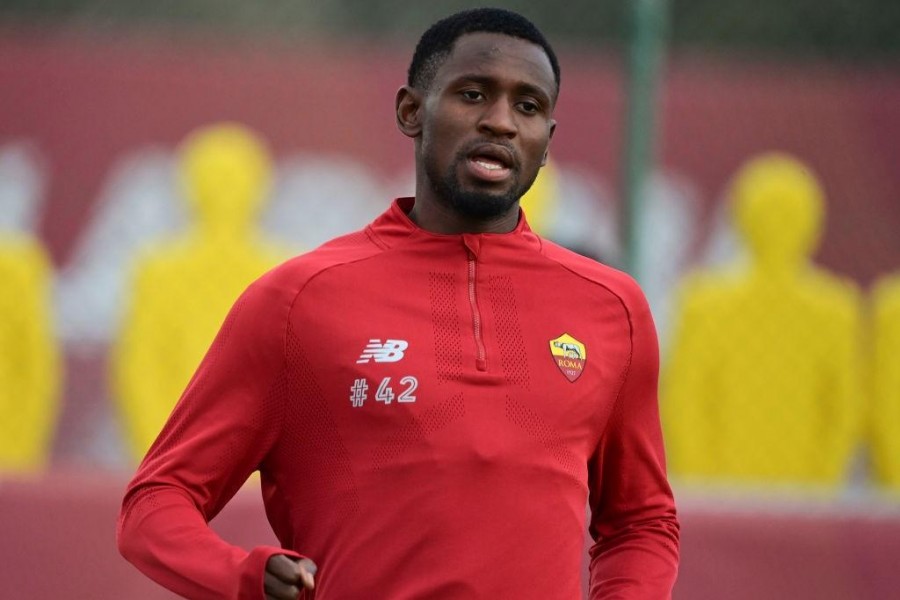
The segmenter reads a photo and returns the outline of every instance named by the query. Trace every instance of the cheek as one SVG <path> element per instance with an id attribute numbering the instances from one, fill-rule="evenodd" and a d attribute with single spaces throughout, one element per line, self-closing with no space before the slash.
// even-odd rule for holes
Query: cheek
<path id="1" fill-rule="evenodd" d="M 545 126 L 537 126 L 528 131 L 527 135 L 523 135 L 523 139 L 527 139 L 527 143 L 523 144 L 523 150 L 528 153 L 529 158 L 538 162 L 542 161 L 547 151 L 550 141 L 549 128 Z"/>
<path id="2" fill-rule="evenodd" d="M 447 120 L 432 120 L 423 130 L 422 138 L 424 155 L 435 161 L 446 163 L 451 162 L 456 156 L 459 150 L 459 141 L 461 137 L 459 129 L 454 122 Z"/>
<path id="3" fill-rule="evenodd" d="M 538 168 L 542 164 L 548 148 L 548 142 L 545 140 L 538 140 L 522 148 L 527 157 L 526 161 L 535 168 Z"/>

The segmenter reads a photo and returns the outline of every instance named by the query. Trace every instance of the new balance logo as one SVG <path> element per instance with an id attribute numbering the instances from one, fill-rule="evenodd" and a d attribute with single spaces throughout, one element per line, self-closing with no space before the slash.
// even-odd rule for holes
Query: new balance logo
<path id="1" fill-rule="evenodd" d="M 380 339 L 370 339 L 368 344 L 356 362 L 359 363 L 367 363 L 373 360 L 377 363 L 396 362 L 400 361 L 404 357 L 404 353 L 408 346 L 408 342 L 404 340 L 388 339 L 382 344 Z"/>

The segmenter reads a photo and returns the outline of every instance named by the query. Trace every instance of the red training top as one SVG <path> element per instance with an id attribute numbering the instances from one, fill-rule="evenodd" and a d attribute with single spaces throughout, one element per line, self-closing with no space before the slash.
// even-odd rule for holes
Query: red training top
<path id="1" fill-rule="evenodd" d="M 554 245 L 531 232 L 523 217 L 511 234 L 436 235 L 420 229 L 407 218 L 413 199 L 401 199 L 369 226 L 283 264 L 252 284 L 234 306 L 213 344 L 126 492 L 117 535 L 122 554 L 155 581 L 188 598 L 262 598 L 265 561 L 274 553 L 309 556 L 318 564 L 317 599 L 579 599 L 586 502 L 591 506 L 591 599 L 669 599 L 678 563 L 678 522 L 666 477 L 657 403 L 658 347 L 649 308 L 637 285 L 626 275 Z M 224 542 L 206 525 L 258 468 L 269 522 L 284 548 L 261 547 L 249 552 Z"/>

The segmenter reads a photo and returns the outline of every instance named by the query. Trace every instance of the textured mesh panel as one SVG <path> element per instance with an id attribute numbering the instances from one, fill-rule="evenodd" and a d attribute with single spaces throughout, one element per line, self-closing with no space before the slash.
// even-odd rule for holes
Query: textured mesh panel
<path id="1" fill-rule="evenodd" d="M 350 455 L 341 437 L 325 397 L 318 383 L 314 372 L 295 333 L 289 327 L 286 350 L 289 372 L 289 393 L 285 407 L 285 428 L 282 434 L 282 443 L 287 444 L 292 455 L 303 464 L 304 486 L 312 496 L 320 492 L 324 498 L 311 501 L 315 504 L 331 504 L 334 513 L 348 516 L 358 512 L 360 504 Z M 346 493 L 333 495 L 333 490 L 342 490 Z"/>
<path id="2" fill-rule="evenodd" d="M 490 300 L 496 326 L 502 368 L 508 381 L 526 389 L 530 387 L 528 358 L 526 352 L 515 298 L 513 282 L 510 277 L 502 276 L 490 277 L 489 284 Z"/>
<path id="3" fill-rule="evenodd" d="M 465 405 L 462 394 L 457 394 L 440 404 L 425 411 L 419 419 L 419 423 L 422 431 L 426 436 L 432 435 L 445 427 L 452 422 L 465 416 Z"/>
<path id="4" fill-rule="evenodd" d="M 275 445 L 279 436 L 278 426 L 283 422 L 285 404 L 291 393 L 291 388 L 288 368 L 286 364 L 280 369 L 278 374 L 267 393 L 262 412 L 258 414 L 265 424 L 265 432 L 269 442 L 266 447 L 267 452 L 271 449 L 269 445 Z M 256 460 L 263 461 L 265 456 L 261 455 Z M 257 468 L 262 469 L 264 465 L 257 465 Z M 253 430 L 263 430 L 255 426 Z"/>
<path id="5" fill-rule="evenodd" d="M 145 516 L 153 512 L 161 506 L 159 499 L 160 492 L 155 490 L 148 490 L 145 488 L 141 493 L 130 498 L 127 507 L 127 521 L 134 523 L 140 523 Z M 134 499 L 140 497 L 140 502 L 135 502 Z"/>
<path id="6" fill-rule="evenodd" d="M 376 469 L 382 469 L 389 465 L 394 464 L 396 460 L 411 452 L 418 454 L 421 450 L 415 447 L 426 442 L 428 438 L 465 415 L 465 407 L 462 394 L 458 394 L 445 401 L 424 411 L 418 419 L 410 416 L 410 421 L 400 428 L 377 447 L 373 454 L 373 461 Z"/>
<path id="7" fill-rule="evenodd" d="M 262 400 L 255 403 L 251 412 L 246 415 L 247 428 L 228 436 L 221 450 L 221 463 L 227 465 L 243 465 L 247 471 L 247 475 L 260 468 L 260 463 L 271 448 L 278 434 L 277 425 L 280 421 L 282 408 L 287 389 L 285 368 L 281 368 Z M 223 490 L 219 505 L 211 506 L 207 518 L 211 520 L 224 506 L 224 502 L 233 496 L 244 483 L 245 479 L 231 481 L 231 486 Z"/>
<path id="8" fill-rule="evenodd" d="M 582 480 L 582 465 L 566 446 L 557 430 L 547 424 L 536 412 L 507 396 L 505 405 L 506 415 L 509 421 L 520 428 L 531 437 L 537 439 L 557 462 L 561 465 L 565 472 L 572 476 L 579 484 Z"/>
<path id="9" fill-rule="evenodd" d="M 462 373 L 462 357 L 460 324 L 455 302 L 456 285 L 454 275 L 447 273 L 430 273 L 429 278 L 435 346 L 435 364 L 438 380 L 445 381 L 460 380 Z"/>

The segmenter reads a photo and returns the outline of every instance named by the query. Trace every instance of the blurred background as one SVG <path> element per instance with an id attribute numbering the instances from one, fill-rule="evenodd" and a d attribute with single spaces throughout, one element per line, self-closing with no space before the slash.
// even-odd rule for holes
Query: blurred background
<path id="1" fill-rule="evenodd" d="M 523 203 L 533 227 L 550 239 L 634 274 L 647 292 L 659 328 L 662 365 L 660 398 L 670 471 L 683 523 L 683 558 L 676 599 L 896 599 L 900 580 L 900 296 L 900 4 L 892 0 L 572 0 L 561 4 L 523 0 L 494 3 L 526 14 L 547 34 L 561 58 L 563 81 L 550 162 Z M 114 550 L 114 521 L 123 488 L 241 288 L 276 262 L 366 224 L 396 196 L 413 194 L 412 146 L 395 128 L 393 101 L 418 37 L 432 22 L 473 2 L 384 0 L 270 1 L 3 0 L 0 4 L 0 586 L 11 600 L 65 594 L 74 598 L 172 598 L 125 563 Z M 227 539 L 248 546 L 271 541 L 256 489 L 244 490 L 213 524 Z"/>

